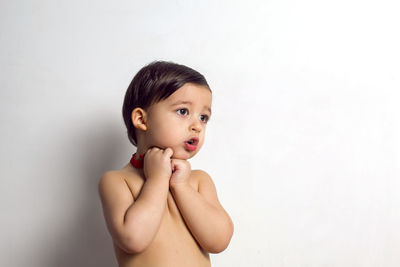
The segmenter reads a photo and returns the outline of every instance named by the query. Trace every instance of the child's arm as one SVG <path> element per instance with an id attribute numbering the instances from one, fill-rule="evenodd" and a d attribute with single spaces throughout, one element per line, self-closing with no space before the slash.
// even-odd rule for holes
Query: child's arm
<path id="1" fill-rule="evenodd" d="M 218 253 L 224 250 L 228 245 L 233 233 L 233 224 L 229 216 L 219 202 L 214 184 L 208 174 L 203 171 L 196 171 L 191 172 L 198 177 L 199 183 L 197 192 L 187 181 L 175 182 L 171 180 L 170 185 L 172 193 L 182 215 L 191 232 L 202 248 L 206 251 L 212 253 Z M 188 168 L 182 166 L 187 164 L 179 164 L 178 168 Z M 188 162 L 189 168 L 190 171 L 190 166 Z"/>
<path id="2" fill-rule="evenodd" d="M 171 150 L 162 151 L 158 149 L 151 149 L 146 153 L 145 160 L 145 171 L 146 179 L 141 190 L 139 197 L 135 200 L 124 178 L 118 177 L 112 172 L 106 172 L 102 177 L 99 183 L 99 192 L 102 202 L 105 220 L 108 228 L 113 239 L 119 247 L 129 253 L 139 253 L 145 250 L 154 238 L 158 230 L 165 207 L 169 188 L 169 180 L 171 173 L 171 169 L 170 158 L 172 154 Z"/>

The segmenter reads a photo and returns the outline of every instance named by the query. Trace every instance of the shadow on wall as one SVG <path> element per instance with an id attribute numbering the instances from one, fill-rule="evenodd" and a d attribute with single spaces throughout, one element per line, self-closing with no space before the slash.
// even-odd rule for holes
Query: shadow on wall
<path id="1" fill-rule="evenodd" d="M 77 172 L 81 174 L 77 179 L 82 179 L 79 191 L 73 188 L 68 188 L 71 190 L 72 202 L 77 206 L 73 209 L 77 212 L 71 215 L 71 222 L 66 224 L 68 228 L 64 229 L 58 236 L 57 244 L 61 245 L 57 248 L 52 248 L 55 252 L 48 255 L 53 255 L 48 266 L 83 267 L 91 266 L 102 267 L 110 267 L 118 265 L 115 257 L 111 238 L 107 230 L 102 211 L 101 203 L 98 193 L 98 182 L 101 176 L 105 171 L 112 170 L 118 158 L 125 149 L 120 132 L 113 131 L 112 129 L 118 129 L 113 125 L 98 125 L 94 127 L 101 130 L 96 132 L 97 136 L 81 136 L 85 133 L 93 134 L 93 127 L 79 133 L 76 141 L 78 145 L 77 157 L 70 160 L 77 165 Z"/>

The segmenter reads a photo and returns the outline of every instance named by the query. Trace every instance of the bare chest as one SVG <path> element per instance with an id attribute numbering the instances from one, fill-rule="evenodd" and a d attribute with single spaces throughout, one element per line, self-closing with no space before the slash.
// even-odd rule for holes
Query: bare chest
<path id="1" fill-rule="evenodd" d="M 173 266 L 177 267 L 182 266 L 210 266 L 209 255 L 203 251 L 188 228 L 176 202 L 170 190 L 165 203 L 165 207 L 158 231 L 149 247 L 143 253 L 136 255 L 128 255 L 116 248 L 116 254 L 121 266 Z M 127 179 L 127 183 L 131 190 L 133 196 L 136 200 L 144 184 L 144 180 L 137 180 Z"/>

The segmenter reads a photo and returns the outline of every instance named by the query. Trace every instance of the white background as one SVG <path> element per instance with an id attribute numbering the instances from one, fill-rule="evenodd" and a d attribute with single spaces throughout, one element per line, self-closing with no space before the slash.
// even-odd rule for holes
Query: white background
<path id="1" fill-rule="evenodd" d="M 208 126 L 206 142 L 201 152 L 191 160 L 192 167 L 204 169 L 214 178 L 221 201 L 235 222 L 235 233 L 228 250 L 212 257 L 213 267 L 235 266 L 328 266 L 400 266 L 400 104 L 399 6 L 396 1 L 317 0 L 221 1 L 41 1 L 14 0 L 0 2 L 0 120 L 1 124 L 0 195 L 0 265 L 9 267 L 96 266 L 116 266 L 110 238 L 106 230 L 97 191 L 97 182 L 103 172 L 125 166 L 134 150 L 126 137 L 121 111 L 124 94 L 135 73 L 146 64 L 156 59 L 169 60 L 190 66 L 205 75 L 213 91 L 213 117 Z"/>

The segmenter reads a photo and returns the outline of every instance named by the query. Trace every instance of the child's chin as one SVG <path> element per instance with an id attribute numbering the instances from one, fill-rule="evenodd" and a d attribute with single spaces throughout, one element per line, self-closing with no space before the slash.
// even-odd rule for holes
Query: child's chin
<path id="1" fill-rule="evenodd" d="M 172 158 L 177 159 L 183 160 L 187 160 L 193 157 L 197 153 L 189 152 L 186 152 L 182 153 L 177 153 L 172 156 Z"/>

